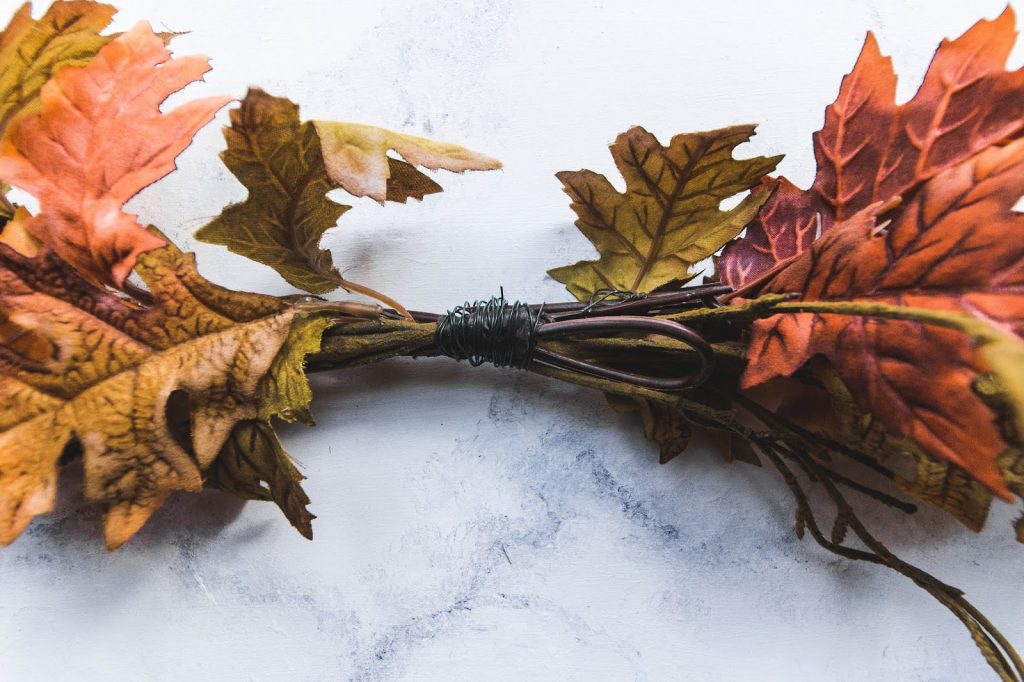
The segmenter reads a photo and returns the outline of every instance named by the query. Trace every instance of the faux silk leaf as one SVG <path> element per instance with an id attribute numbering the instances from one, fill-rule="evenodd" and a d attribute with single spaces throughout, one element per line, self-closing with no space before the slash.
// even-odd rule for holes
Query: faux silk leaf
<path id="1" fill-rule="evenodd" d="M 318 135 L 312 122 L 300 122 L 298 106 L 286 99 L 272 96 L 260 89 L 251 88 L 239 107 L 230 111 L 231 126 L 223 129 L 228 148 L 220 155 L 227 167 L 250 192 L 245 202 L 229 205 L 219 216 L 196 233 L 197 239 L 229 247 L 231 251 L 272 267 L 292 285 L 316 294 L 326 293 L 341 286 L 341 276 L 333 262 L 330 252 L 320 248 L 319 243 L 324 232 L 335 225 L 339 217 L 350 208 L 328 199 L 326 194 L 339 186 L 328 177 Z"/>
<path id="2" fill-rule="evenodd" d="M 666 147 L 642 127 L 635 127 L 620 135 L 609 149 L 625 182 L 626 192 L 618 192 L 604 176 L 588 170 L 558 173 L 578 218 L 576 225 L 595 246 L 601 258 L 551 270 L 549 274 L 582 301 L 601 289 L 647 292 L 673 281 L 692 278 L 691 266 L 715 253 L 753 218 L 765 197 L 751 194 L 727 212 L 719 209 L 720 202 L 756 186 L 777 164 L 781 157 L 733 158 L 734 148 L 752 138 L 754 126 L 738 126 L 708 132 L 676 135 Z"/>
<path id="3" fill-rule="evenodd" d="M 84 274 L 100 282 L 121 286 L 141 252 L 162 246 L 164 242 L 140 226 L 133 215 L 123 212 L 123 204 L 145 187 L 175 169 L 174 161 L 195 135 L 229 99 L 214 97 L 191 101 L 163 113 L 159 106 L 169 95 L 198 80 L 210 69 L 206 57 L 192 56 L 172 59 L 162 40 L 143 22 L 103 47 L 92 61 L 82 68 L 63 68 L 40 90 L 41 110 L 15 118 L 0 148 L 0 178 L 37 196 L 41 212 L 26 223 L 28 231 Z"/>
<path id="4" fill-rule="evenodd" d="M 91 286 L 48 250 L 31 259 L 0 244 L 0 395 L 6 408 L 0 416 L 0 543 L 13 542 L 34 516 L 52 510 L 60 457 L 71 442 L 80 444 L 83 455 L 86 498 L 103 506 L 106 541 L 111 549 L 127 541 L 174 490 L 200 490 L 204 474 L 215 461 L 239 422 L 265 433 L 269 412 L 304 411 L 309 389 L 277 378 L 300 368 L 304 354 L 314 349 L 328 321 L 274 298 L 230 291 L 211 284 L 197 275 L 193 258 L 169 246 L 139 256 L 137 272 L 152 294 L 153 303 L 145 308 Z M 284 509 L 295 505 L 297 482 L 280 496 L 275 482 L 270 493 Z M 241 472 L 238 488 L 257 484 L 265 469 Z M 239 448 L 237 431 L 227 450 L 229 458 Z M 277 390 L 269 397 L 268 384 Z"/>
<path id="5" fill-rule="evenodd" d="M 300 120 L 298 105 L 253 87 L 237 109 L 231 112 L 231 126 L 224 131 L 228 147 L 220 157 L 250 193 L 246 201 L 228 206 L 221 215 L 196 233 L 197 239 L 226 246 L 234 252 L 272 267 L 291 284 L 317 295 L 342 287 L 373 295 L 377 293 L 342 279 L 329 252 L 319 246 L 321 237 L 349 207 L 326 198 L 328 192 L 341 187 L 354 196 L 401 202 L 441 191 L 441 187 L 411 164 L 456 171 L 500 168 L 499 162 L 464 148 L 360 124 Z M 388 157 L 389 150 L 399 152 L 408 162 Z"/>
<path id="6" fill-rule="evenodd" d="M 26 3 L 17 11 L 0 37 L 0 136 L 4 132 L 15 115 L 38 104 L 40 90 L 59 68 L 66 66 L 84 66 L 115 36 L 100 35 L 110 22 L 117 9 L 109 5 L 84 1 L 59 1 L 53 3 L 39 21 L 31 18 L 31 3 Z"/>
<path id="7" fill-rule="evenodd" d="M 806 410 L 806 399 L 832 403 L 832 415 L 838 416 L 837 433 L 829 433 L 833 438 L 863 452 L 869 452 L 880 462 L 897 473 L 896 484 L 915 498 L 947 511 L 970 530 L 981 531 L 991 507 L 992 495 L 989 489 L 955 464 L 937 460 L 927 455 L 918 443 L 909 438 L 895 436 L 875 415 L 863 412 L 845 385 L 832 368 L 825 363 L 812 362 L 810 366 L 815 377 L 825 389 L 825 396 L 804 396 L 805 400 L 797 401 L 797 409 Z"/>
<path id="8" fill-rule="evenodd" d="M 313 121 L 322 142 L 323 155 L 328 174 L 335 183 L 354 196 L 368 196 L 382 203 L 388 200 L 404 203 L 409 197 L 420 199 L 426 194 L 441 191 L 440 186 L 414 167 L 420 166 L 433 170 L 442 169 L 457 172 L 472 170 L 494 170 L 503 167 L 499 161 L 460 146 L 361 124 L 324 121 Z M 404 162 L 387 156 L 390 150 L 403 157 Z"/>
<path id="9" fill-rule="evenodd" d="M 773 182 L 776 190 L 744 237 L 727 246 L 720 261 L 722 280 L 737 288 L 749 284 L 768 270 L 807 249 L 817 236 L 875 202 L 912 192 L 940 172 L 966 160 L 991 145 L 1018 137 L 1024 125 L 1024 70 L 1006 72 L 1005 65 L 1016 38 L 1014 12 L 1008 7 L 995 21 L 980 21 L 955 41 L 942 41 L 915 96 L 904 105 L 896 105 L 896 78 L 890 58 L 882 56 L 874 36 L 869 34 L 853 71 L 843 79 L 837 100 L 826 109 L 824 127 L 813 136 L 818 172 L 810 189 L 804 192 L 781 177 Z"/>
<path id="10" fill-rule="evenodd" d="M 59 67 L 86 64 L 114 36 L 103 36 L 99 33 L 107 26 L 116 10 L 111 6 L 93 2 L 54 2 L 39 21 L 31 19 L 31 3 L 25 3 L 13 16 L 8 25 L 0 35 L 0 139 L 4 135 L 9 123 L 16 114 L 38 103 L 39 91 Z M 13 217 L 14 207 L 6 197 L 10 187 L 0 179 L 0 219 Z"/>
<path id="11" fill-rule="evenodd" d="M 293 526 L 305 537 L 311 540 L 313 536 L 312 521 L 316 517 L 307 510 L 310 499 L 301 486 L 301 481 L 305 478 L 298 470 L 282 447 L 271 426 L 266 422 L 258 420 L 247 420 L 236 425 L 221 452 L 206 473 L 206 486 L 224 491 L 246 499 L 276 502 Z"/>
<path id="12" fill-rule="evenodd" d="M 807 312 L 787 313 L 756 322 L 748 354 L 749 364 L 742 381 L 747 388 L 777 376 L 790 375 L 817 353 L 829 358 L 863 412 L 874 414 L 895 436 L 910 438 L 935 460 L 955 464 L 1002 496 L 1008 495 L 1006 475 L 998 463 L 1007 446 L 991 408 L 978 392 L 977 383 L 986 373 L 997 373 L 1003 395 L 1014 405 L 1018 427 L 1024 413 L 1024 343 L 1019 338 L 1024 332 L 1024 260 L 1019 236 L 1024 228 L 1024 216 L 1012 209 L 1024 192 L 1024 139 L 990 149 L 935 176 L 921 188 L 910 202 L 892 212 L 891 220 L 876 226 L 877 204 L 838 225 L 759 287 L 762 293 L 796 293 L 805 301 L 867 305 L 875 303 L 962 314 L 983 324 L 987 344 L 979 349 L 968 335 L 921 321 Z"/>

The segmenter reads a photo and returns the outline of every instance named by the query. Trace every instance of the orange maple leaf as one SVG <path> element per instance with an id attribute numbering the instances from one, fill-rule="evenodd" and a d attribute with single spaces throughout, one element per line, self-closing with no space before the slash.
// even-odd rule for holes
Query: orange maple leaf
<path id="1" fill-rule="evenodd" d="M 809 248 L 818 236 L 875 202 L 910 193 L 940 172 L 967 159 L 986 148 L 1019 136 L 1024 125 L 1024 70 L 1005 71 L 1005 65 L 1016 38 L 1014 12 L 1008 7 L 995 21 L 980 21 L 955 41 L 942 41 L 915 96 L 902 106 L 895 103 L 897 81 L 890 58 L 883 56 L 873 35 L 869 33 L 853 71 L 843 79 L 838 98 L 826 109 L 824 126 L 813 138 L 818 171 L 810 190 L 804 191 L 783 178 L 767 180 L 764 188 L 774 192 L 744 236 L 727 247 L 720 260 L 721 280 L 737 288 L 748 285 L 762 274 Z"/>
<path id="2" fill-rule="evenodd" d="M 758 286 L 759 293 L 798 293 L 803 300 L 875 302 L 962 313 L 977 317 L 1007 332 L 1024 336 L 1024 215 L 1012 209 L 1024 192 L 1024 139 L 989 149 L 932 177 L 907 204 L 893 212 L 891 222 L 876 226 L 877 203 L 838 224 L 802 254 Z M 799 312 L 777 315 L 755 323 L 742 384 L 748 388 L 777 376 L 790 376 L 816 353 L 828 357 L 864 411 L 877 416 L 892 433 L 913 438 L 932 456 L 958 466 L 1002 496 L 1010 494 L 996 461 L 1005 448 L 995 415 L 973 388 L 975 378 L 989 370 L 969 338 L 958 332 L 912 321 Z"/>
<path id="3" fill-rule="evenodd" d="M 41 90 L 41 111 L 17 118 L 0 147 L 0 178 L 35 195 L 40 203 L 40 213 L 26 221 L 26 229 L 80 271 L 96 280 L 120 287 L 133 268 L 138 254 L 164 245 L 164 241 L 142 228 L 134 216 L 123 211 L 123 206 L 133 195 L 175 169 L 175 158 L 186 148 L 197 130 L 210 121 L 216 112 L 231 100 L 227 97 L 210 97 L 189 102 L 164 113 L 159 105 L 171 94 L 200 79 L 210 69 L 206 56 L 174 57 L 144 21 L 103 48 L 86 67 L 61 69 Z"/>

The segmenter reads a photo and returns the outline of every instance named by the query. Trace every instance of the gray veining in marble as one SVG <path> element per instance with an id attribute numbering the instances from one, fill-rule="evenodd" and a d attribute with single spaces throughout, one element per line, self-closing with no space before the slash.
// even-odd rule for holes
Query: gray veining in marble
<path id="1" fill-rule="evenodd" d="M 989 671 L 959 623 L 906 580 L 876 567 L 849 564 L 793 537 L 793 501 L 772 472 L 721 461 L 714 438 L 699 439 L 688 454 L 662 467 L 632 419 L 613 413 L 599 396 L 530 376 L 433 360 L 400 362 L 315 378 L 317 428 L 283 428 L 283 441 L 308 475 L 316 540 L 305 542 L 268 503 L 243 505 L 217 493 L 176 496 L 124 549 L 104 552 L 97 515 L 80 500 L 80 471 L 65 474 L 59 508 L 0 554 L 0 680 L 844 680 L 986 680 Z M 460 0 L 454 2 L 123 0 L 119 28 L 148 17 L 158 29 L 193 31 L 175 41 L 179 51 L 212 54 L 216 68 L 193 93 L 242 93 L 249 82 L 297 99 L 308 117 L 364 121 L 464 143 L 505 160 L 502 173 L 438 177 L 448 192 L 408 206 L 357 205 L 326 239 L 351 277 L 393 294 L 411 307 L 436 311 L 498 290 L 529 301 L 565 299 L 545 269 L 590 255 L 552 173 L 582 167 L 612 173 L 605 145 L 619 131 L 639 122 L 665 140 L 673 133 L 760 120 L 749 154 L 789 153 L 781 171 L 802 184 L 813 175 L 810 136 L 870 27 L 897 61 L 904 96 L 912 91 L 937 40 L 1002 9 L 1002 0 L 978 2 L 647 2 Z M 864 515 L 893 549 L 964 589 L 1007 635 L 1024 646 L 1023 551 L 1012 539 L 1013 509 L 999 504 L 985 534 L 973 535 L 935 511 L 904 519 L 873 510 Z M 131 207 L 199 253 L 200 267 L 219 283 L 279 294 L 293 292 L 269 270 L 188 238 L 189 232 L 244 192 L 216 160 L 221 138 L 215 126 L 202 131 L 171 177 L 134 200 Z"/>

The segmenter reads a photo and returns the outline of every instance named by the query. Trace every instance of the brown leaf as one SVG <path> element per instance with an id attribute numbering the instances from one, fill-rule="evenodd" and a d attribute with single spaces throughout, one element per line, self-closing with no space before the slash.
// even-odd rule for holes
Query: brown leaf
<path id="1" fill-rule="evenodd" d="M 238 422 L 305 408 L 309 392 L 275 379 L 270 393 L 265 377 L 286 372 L 280 354 L 288 353 L 287 364 L 301 365 L 303 355 L 316 347 L 326 322 L 274 298 L 228 291 L 203 280 L 195 271 L 194 259 L 169 246 L 141 255 L 137 271 L 152 295 L 153 304 L 145 308 L 91 286 L 48 250 L 31 259 L 0 245 L 0 393 L 7 408 L 0 415 L 0 543 L 13 542 L 34 516 L 52 509 L 61 452 L 74 441 L 83 449 L 86 498 L 103 505 L 107 545 L 113 549 L 129 539 L 173 490 L 200 490 L 204 471 L 210 467 Z M 183 420 L 185 434 L 173 424 Z"/>
<path id="2" fill-rule="evenodd" d="M 405 135 L 370 126 L 319 121 L 301 121 L 298 106 L 286 98 L 276 97 L 252 87 L 237 109 L 230 111 L 231 126 L 224 130 L 227 147 L 220 158 L 250 192 L 245 201 L 227 206 L 221 214 L 195 234 L 199 240 L 227 246 L 230 250 L 274 268 L 286 281 L 311 293 L 324 294 L 339 287 L 371 296 L 403 313 L 398 303 L 371 289 L 342 278 L 330 252 L 319 245 L 322 237 L 350 207 L 327 198 L 329 192 L 340 187 L 355 195 L 400 202 L 442 190 L 440 186 L 409 163 L 387 156 L 389 149 L 395 148 L 412 162 L 435 168 L 458 170 L 501 167 L 498 162 L 464 148 Z"/>
<path id="3" fill-rule="evenodd" d="M 306 538 L 312 540 L 313 535 L 312 522 L 316 517 L 308 511 L 309 498 L 301 486 L 304 476 L 297 470 L 269 424 L 258 420 L 248 420 L 236 424 L 228 440 L 206 473 L 205 485 L 246 499 L 275 501 L 293 526 Z"/>

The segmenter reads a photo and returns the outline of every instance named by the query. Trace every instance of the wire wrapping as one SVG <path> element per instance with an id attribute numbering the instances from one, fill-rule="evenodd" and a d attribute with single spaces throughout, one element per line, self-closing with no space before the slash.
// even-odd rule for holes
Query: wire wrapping
<path id="1" fill-rule="evenodd" d="M 714 365 L 714 350 L 698 331 L 677 321 L 653 316 L 658 312 L 715 305 L 714 294 L 720 293 L 721 285 L 705 285 L 699 287 L 647 294 L 602 289 L 585 302 L 531 305 L 505 300 L 503 291 L 496 297 L 459 306 L 442 315 L 416 313 L 421 321 L 435 322 L 434 346 L 437 353 L 476 366 L 486 363 L 525 370 L 533 363 L 653 390 L 680 391 L 698 386 L 709 377 Z M 643 374 L 574 357 L 541 345 L 542 340 L 568 337 L 617 335 L 622 333 L 666 337 L 686 344 L 691 350 L 680 374 Z"/>
<path id="2" fill-rule="evenodd" d="M 537 341 L 537 333 L 543 313 L 543 305 L 536 309 L 522 302 L 508 302 L 502 294 L 485 301 L 468 302 L 449 311 L 437 321 L 435 333 L 435 345 L 439 352 L 458 361 L 467 360 L 473 367 L 489 362 L 498 367 L 525 369 L 531 364 Z"/>

